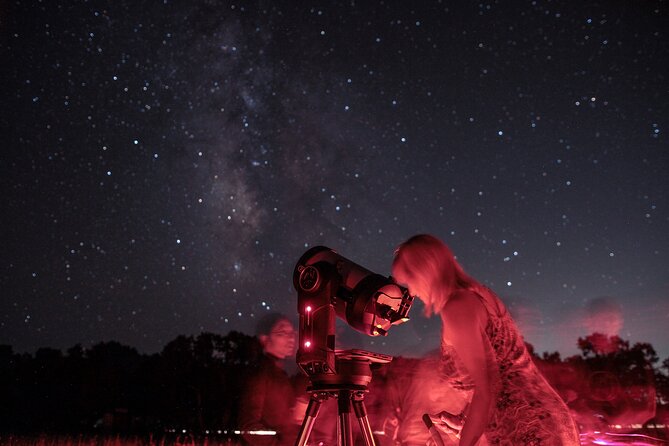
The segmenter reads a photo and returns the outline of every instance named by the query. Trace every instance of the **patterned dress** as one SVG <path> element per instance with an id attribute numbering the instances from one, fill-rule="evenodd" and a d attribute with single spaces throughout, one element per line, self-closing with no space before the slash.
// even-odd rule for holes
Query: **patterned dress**
<path id="1" fill-rule="evenodd" d="M 535 366 L 526 348 L 521 334 L 504 306 L 492 291 L 484 288 L 478 291 L 473 290 L 480 298 L 488 313 L 488 322 L 484 330 L 489 343 L 486 349 L 491 357 L 487 358 L 499 369 L 499 381 L 493 385 L 496 395 L 492 416 L 485 431 L 485 436 L 489 445 L 510 446 L 580 446 L 578 431 L 566 405 L 544 378 Z M 471 398 L 473 383 L 452 345 L 442 335 L 442 372 L 451 385 Z"/>

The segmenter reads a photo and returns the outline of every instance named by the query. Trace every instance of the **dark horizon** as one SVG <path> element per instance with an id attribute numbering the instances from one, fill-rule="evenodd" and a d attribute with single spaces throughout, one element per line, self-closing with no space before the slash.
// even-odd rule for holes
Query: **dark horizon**
<path id="1" fill-rule="evenodd" d="M 0 434 L 75 434 L 82 438 L 88 435 L 139 435 L 160 438 L 175 430 L 199 435 L 220 429 L 238 429 L 237 411 L 246 377 L 262 363 L 263 350 L 256 338 L 237 332 L 231 332 L 226 335 L 204 334 L 195 338 L 177 337 L 157 355 L 142 355 L 132 348 L 116 343 L 99 344 L 90 349 L 74 349 L 65 356 L 44 350 L 34 357 L 12 355 L 0 345 L 0 385 L 6 397 L 0 410 Z M 560 359 L 553 355 L 534 355 L 532 359 L 558 393 L 569 405 L 584 437 L 610 428 L 620 434 L 650 433 L 656 437 L 666 438 L 669 389 L 669 358 L 659 362 L 647 345 L 630 346 L 618 337 L 605 345 L 604 338 L 593 335 L 579 341 L 580 356 Z M 454 398 L 453 390 L 434 393 L 434 383 L 440 380 L 438 357 L 433 355 L 422 359 L 398 357 L 380 367 L 372 367 L 374 375 L 365 398 L 372 426 L 380 430 L 389 414 L 399 414 L 404 438 L 423 438 L 428 434 L 419 421 L 431 403 L 439 407 Z M 322 435 L 333 434 L 332 429 L 322 429 L 323 423 L 334 422 L 326 405 L 316 430 Z"/>
<path id="2" fill-rule="evenodd" d="M 11 344 L 0 343 L 0 348 L 7 347 L 16 355 L 27 355 L 33 357 L 39 352 L 57 351 L 64 357 L 68 357 L 68 350 L 76 351 L 80 349 L 87 351 L 93 348 L 113 344 L 136 351 L 138 355 L 145 356 L 161 355 L 169 345 L 184 339 L 194 340 L 202 336 L 226 337 L 236 335 L 250 339 L 258 339 L 255 334 L 235 330 L 231 330 L 225 333 L 203 331 L 198 333 L 189 333 L 179 334 L 172 339 L 167 341 L 161 348 L 155 351 L 143 351 L 135 346 L 123 343 L 113 339 L 95 341 L 88 344 L 78 343 L 61 348 L 47 345 L 38 347 L 32 351 L 18 351 Z M 602 337 L 614 343 L 618 340 L 628 343 L 628 347 L 632 348 L 643 345 L 649 345 L 657 355 L 657 368 L 661 367 L 663 362 L 669 363 L 669 356 L 662 356 L 651 342 L 643 341 L 629 341 L 614 335 L 610 336 L 602 333 L 594 332 L 578 338 L 573 342 L 577 346 L 576 353 L 569 355 L 556 350 L 550 351 L 537 349 L 535 345 L 526 342 L 530 349 L 533 356 L 537 358 L 559 358 L 563 361 L 573 359 L 584 355 L 581 341 L 595 337 Z M 431 350 L 420 354 L 399 355 L 393 356 L 398 358 L 424 360 L 434 354 L 437 350 Z M 286 368 L 294 373 L 299 373 L 299 367 L 295 362 L 295 355 L 286 359 Z M 338 346 L 336 350 L 357 349 L 361 346 L 349 344 L 344 346 Z M 614 351 L 609 351 L 605 349 L 597 354 L 605 355 Z"/>

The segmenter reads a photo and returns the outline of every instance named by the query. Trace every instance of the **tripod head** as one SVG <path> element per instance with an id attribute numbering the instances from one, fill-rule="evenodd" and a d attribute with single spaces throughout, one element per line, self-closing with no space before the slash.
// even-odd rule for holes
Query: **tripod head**
<path id="1" fill-rule="evenodd" d="M 338 379 L 331 375 L 350 374 L 344 371 L 351 363 L 363 362 L 367 364 L 389 362 L 393 357 L 360 350 L 335 351 L 336 316 L 356 330 L 369 336 L 386 336 L 392 326 L 408 321 L 408 316 L 413 300 L 407 289 L 395 283 L 392 278 L 376 274 L 349 260 L 326 247 L 318 246 L 307 250 L 298 261 L 293 273 L 293 282 L 298 294 L 299 336 L 297 363 L 302 370 L 312 381 L 328 383 Z"/>

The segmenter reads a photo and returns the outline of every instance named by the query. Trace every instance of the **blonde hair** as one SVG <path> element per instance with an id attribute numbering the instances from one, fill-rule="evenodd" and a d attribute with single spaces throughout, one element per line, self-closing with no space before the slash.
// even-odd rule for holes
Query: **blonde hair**
<path id="1" fill-rule="evenodd" d="M 433 313 L 439 313 L 444 306 L 452 292 L 458 289 L 480 289 L 481 285 L 465 273 L 463 269 L 455 259 L 450 249 L 440 240 L 432 235 L 420 234 L 410 238 L 397 247 L 392 266 L 401 270 L 410 278 L 422 282 L 426 287 L 427 296 L 420 296 L 426 305 L 425 313 L 428 317 Z"/>

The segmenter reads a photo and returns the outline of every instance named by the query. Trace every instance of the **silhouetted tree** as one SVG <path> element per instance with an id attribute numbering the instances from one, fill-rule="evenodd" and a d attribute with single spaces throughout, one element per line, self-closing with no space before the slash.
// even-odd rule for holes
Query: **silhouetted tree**
<path id="1" fill-rule="evenodd" d="M 661 366 L 657 368 L 655 374 L 656 384 L 658 403 L 664 405 L 669 405 L 669 357 L 662 362 Z"/>
<path id="2" fill-rule="evenodd" d="M 262 354 L 262 348 L 257 338 L 235 331 L 231 331 L 222 339 L 218 350 L 225 365 L 225 371 L 223 377 L 222 390 L 218 404 L 221 409 L 219 421 L 225 427 L 234 427 L 237 423 L 237 415 L 240 399 L 240 393 L 244 379 L 249 373 L 249 369 L 256 367 Z"/>
<path id="3" fill-rule="evenodd" d="M 17 402 L 20 397 L 18 375 L 18 363 L 17 365 L 18 356 L 14 352 L 12 347 L 8 345 L 0 345 L 0 394 L 4 400 L 0 407 L 0 429 L 6 430 L 17 424 Z"/>
<path id="4" fill-rule="evenodd" d="M 582 352 L 580 360 L 573 360 L 585 370 L 584 382 L 586 386 L 581 392 L 581 409 L 603 414 L 609 422 L 623 424 L 644 423 L 655 415 L 656 405 L 656 391 L 653 366 L 658 360 L 657 354 L 649 343 L 637 343 L 630 347 L 630 343 L 617 336 L 608 336 L 598 333 L 594 333 L 586 337 L 578 339 L 578 345 Z"/>
<path id="5" fill-rule="evenodd" d="M 162 395 L 159 414 L 162 419 L 173 426 L 178 425 L 192 427 L 193 423 L 192 416 L 196 406 L 195 397 L 190 385 L 191 378 L 194 368 L 193 340 L 192 336 L 179 336 L 166 345 L 160 355 L 161 359 L 161 366 L 156 377 L 162 385 Z"/>

